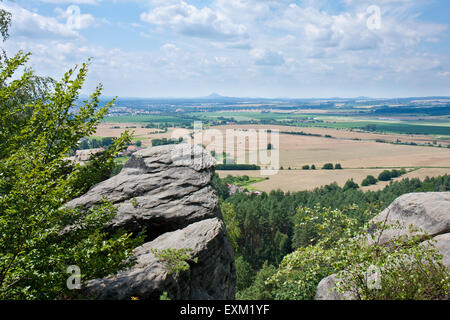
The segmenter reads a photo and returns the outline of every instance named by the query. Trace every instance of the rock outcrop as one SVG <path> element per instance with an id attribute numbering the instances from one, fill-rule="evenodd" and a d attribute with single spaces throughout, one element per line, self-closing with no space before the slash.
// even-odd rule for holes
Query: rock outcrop
<path id="1" fill-rule="evenodd" d="M 111 224 L 106 228 L 113 230 L 121 228 L 134 232 L 147 228 L 147 243 L 135 249 L 134 254 L 137 264 L 130 269 L 108 277 L 89 281 L 86 287 L 86 293 L 98 299 L 129 299 L 134 296 L 143 299 L 158 299 L 163 292 L 167 292 L 171 299 L 215 299 L 219 300 L 234 299 L 236 277 L 233 254 L 220 213 L 217 196 L 211 185 L 216 162 L 203 147 L 181 144 L 154 147 L 136 152 L 125 165 L 118 175 L 95 186 L 84 195 L 66 204 L 71 208 L 77 207 L 86 208 L 97 205 L 105 198 L 118 206 L 118 211 Z M 190 260 L 190 269 L 177 275 L 168 274 L 166 266 L 151 253 L 151 249 L 191 249 L 192 258 L 198 258 L 197 264 Z"/>
<path id="2" fill-rule="evenodd" d="M 73 200 L 66 205 L 70 208 L 79 207 L 88 208 L 100 204 L 103 198 L 107 198 L 112 203 L 119 206 L 117 214 L 110 227 L 111 229 L 124 228 L 128 231 L 135 232 L 147 228 L 148 238 L 153 239 L 163 233 L 181 229 L 192 223 L 206 219 L 220 216 L 218 205 L 218 199 L 211 185 L 211 180 L 214 174 L 215 166 L 215 160 L 200 146 L 191 147 L 187 144 L 160 146 L 142 150 L 133 154 L 120 173 L 112 178 L 98 184 L 81 197 Z"/>
<path id="3" fill-rule="evenodd" d="M 398 198 L 387 208 L 373 219 L 372 222 L 377 223 L 398 224 L 401 228 L 390 229 L 384 230 L 379 239 L 379 244 L 384 244 L 388 242 L 392 239 L 401 236 L 405 236 L 409 234 L 409 226 L 424 231 L 436 241 L 436 245 L 443 257 L 443 264 L 450 269 L 450 192 L 438 192 L 436 193 L 416 193 L 406 194 Z M 350 300 L 355 298 L 348 294 L 340 294 L 331 289 L 335 288 L 336 276 L 333 274 L 323 279 L 319 284 L 316 293 L 315 300 Z"/>

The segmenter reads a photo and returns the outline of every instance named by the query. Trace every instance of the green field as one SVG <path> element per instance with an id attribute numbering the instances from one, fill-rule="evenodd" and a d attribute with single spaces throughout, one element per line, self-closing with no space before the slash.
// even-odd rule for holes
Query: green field
<path id="1" fill-rule="evenodd" d="M 142 124 L 149 123 L 173 123 L 171 124 L 185 123 L 191 121 L 195 121 L 195 119 L 188 117 L 190 116 L 182 117 L 166 115 L 127 115 L 125 116 L 111 116 L 104 118 L 103 122 L 106 123 L 137 123 L 135 124 L 142 123 Z"/>
<path id="2" fill-rule="evenodd" d="M 405 134 L 446 135 L 450 135 L 450 126 L 431 124 L 432 125 L 422 124 L 411 124 L 406 122 L 398 123 L 400 122 L 389 123 L 391 122 L 368 121 L 353 121 L 349 122 L 334 122 L 312 123 L 307 126 L 321 127 L 325 127 L 339 129 L 364 129 L 368 125 L 374 125 L 377 127 L 374 131 L 378 132 L 393 133 Z"/>
<path id="3" fill-rule="evenodd" d="M 291 121 L 290 125 L 305 127 L 319 127 L 341 129 L 366 129 L 366 126 L 370 125 L 374 126 L 372 131 L 389 133 L 408 134 L 420 134 L 450 136 L 450 121 L 441 120 L 419 121 L 390 121 L 374 119 L 370 119 L 366 116 L 362 117 L 354 116 L 345 117 L 339 116 L 329 116 L 321 114 L 305 114 L 289 113 L 267 112 L 242 112 L 231 111 L 227 112 L 208 112 L 188 113 L 176 115 L 139 115 L 113 116 L 105 118 L 104 123 L 119 123 L 154 124 L 167 126 L 190 125 L 196 121 L 201 121 L 205 122 L 212 121 L 229 120 L 246 123 L 247 122 L 282 124 L 286 121 Z"/>
<path id="4" fill-rule="evenodd" d="M 218 120 L 222 118 L 228 118 L 226 119 L 234 118 L 235 121 L 249 121 L 274 120 L 278 121 L 298 119 L 306 119 L 311 117 L 312 115 L 303 114 L 287 113 L 265 112 L 242 112 L 231 111 L 227 112 L 213 112 L 195 113 L 191 113 L 188 115 L 198 117 L 207 120 Z"/>

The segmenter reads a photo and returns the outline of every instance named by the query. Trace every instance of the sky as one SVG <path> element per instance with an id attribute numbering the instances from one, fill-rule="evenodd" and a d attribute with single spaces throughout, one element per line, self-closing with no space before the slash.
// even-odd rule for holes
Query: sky
<path id="1" fill-rule="evenodd" d="M 10 38 L 0 46 L 10 55 L 22 50 L 33 53 L 29 65 L 40 75 L 60 79 L 67 70 L 92 58 L 87 81 L 82 93 L 88 94 L 101 82 L 104 95 L 126 97 L 200 97 L 215 92 L 225 96 L 278 98 L 381 97 L 450 96 L 450 0 L 187 0 L 2 0 L 0 7 L 13 13 Z"/>

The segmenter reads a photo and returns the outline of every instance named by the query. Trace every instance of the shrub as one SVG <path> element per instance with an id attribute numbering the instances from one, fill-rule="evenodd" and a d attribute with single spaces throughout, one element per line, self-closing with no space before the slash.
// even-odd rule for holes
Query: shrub
<path id="1" fill-rule="evenodd" d="M 310 166 L 309 165 L 305 165 L 301 168 L 304 170 L 309 170 L 310 168 Z"/>
<path id="2" fill-rule="evenodd" d="M 361 184 L 362 186 L 366 186 L 373 185 L 377 183 L 377 179 L 373 176 L 372 175 L 368 175 L 362 182 Z"/>
<path id="3" fill-rule="evenodd" d="M 260 170 L 261 168 L 260 166 L 248 164 L 217 164 L 216 169 L 217 170 L 225 170 L 223 171 L 230 170 L 240 170 L 247 171 L 254 170 Z"/>
<path id="4" fill-rule="evenodd" d="M 277 270 L 275 267 L 265 262 L 263 265 L 262 269 L 258 271 L 251 286 L 241 291 L 237 292 L 236 297 L 237 300 L 274 300 L 272 285 L 267 284 L 267 280 L 275 274 Z"/>
<path id="5" fill-rule="evenodd" d="M 352 180 L 354 179 L 349 179 L 351 180 L 347 180 L 343 188 L 344 190 L 345 192 L 345 190 L 354 189 L 358 189 L 359 187 L 359 185 Z"/>
<path id="6" fill-rule="evenodd" d="M 199 258 L 193 256 L 193 250 L 189 248 L 175 249 L 172 248 L 162 249 L 151 248 L 150 250 L 155 257 L 161 262 L 163 263 L 168 273 L 168 274 L 172 274 L 177 275 L 182 272 L 188 270 L 190 266 L 188 262 L 192 262 L 197 263 Z"/>
<path id="7" fill-rule="evenodd" d="M 335 169 L 339 169 L 338 170 L 342 169 L 341 163 L 340 165 L 338 162 L 335 166 Z"/>
<path id="8" fill-rule="evenodd" d="M 381 172 L 378 177 L 378 180 L 383 181 L 387 181 L 391 180 L 392 176 L 391 177 L 391 172 L 388 170 L 384 170 L 386 171 Z"/>

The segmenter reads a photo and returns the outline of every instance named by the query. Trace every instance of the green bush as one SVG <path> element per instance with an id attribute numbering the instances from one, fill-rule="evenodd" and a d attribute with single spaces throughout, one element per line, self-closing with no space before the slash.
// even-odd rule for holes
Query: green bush
<path id="1" fill-rule="evenodd" d="M 253 269 L 249 263 L 244 260 L 242 256 L 240 256 L 235 259 L 236 273 L 237 278 L 236 281 L 236 291 L 241 291 L 251 286 L 255 278 L 255 273 Z"/>
<path id="2" fill-rule="evenodd" d="M 277 271 L 276 267 L 272 266 L 265 262 L 261 270 L 257 273 L 251 286 L 243 290 L 237 292 L 236 297 L 237 300 L 272 300 L 276 297 L 273 296 L 273 286 L 267 284 L 267 280 L 271 278 Z"/>
<path id="3" fill-rule="evenodd" d="M 361 184 L 362 186 L 366 186 L 375 185 L 377 183 L 377 179 L 373 176 L 372 175 L 368 175 L 362 182 Z"/>
<path id="4" fill-rule="evenodd" d="M 333 170 L 334 167 L 332 163 L 327 163 L 323 165 L 322 169 L 325 170 Z"/>
<path id="5" fill-rule="evenodd" d="M 343 188 L 345 190 L 354 189 L 358 189 L 359 187 L 359 185 L 352 180 L 354 179 L 351 179 L 347 180 Z"/>
<path id="6" fill-rule="evenodd" d="M 252 170 L 260 170 L 261 168 L 260 166 L 248 164 L 217 164 L 216 169 L 217 170 L 232 170 L 230 171 L 237 170 L 249 171 Z"/>
<path id="7" fill-rule="evenodd" d="M 392 176 L 390 171 L 389 170 L 385 170 L 379 174 L 378 179 L 380 181 L 387 181 L 391 180 Z"/>

